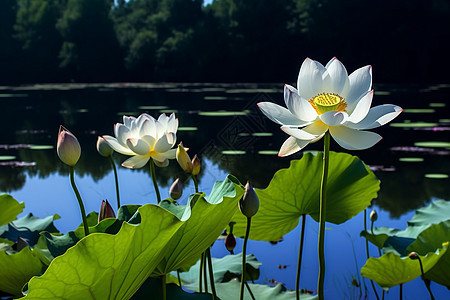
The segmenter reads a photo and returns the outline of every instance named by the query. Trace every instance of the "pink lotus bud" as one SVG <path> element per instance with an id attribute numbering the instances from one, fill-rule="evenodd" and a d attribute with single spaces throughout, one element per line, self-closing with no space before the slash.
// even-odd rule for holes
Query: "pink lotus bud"
<path id="1" fill-rule="evenodd" d="M 98 222 L 99 222 L 107 218 L 115 218 L 115 214 L 114 211 L 108 201 L 102 200 L 102 202 L 100 210 L 98 217 Z"/>
<path id="2" fill-rule="evenodd" d="M 57 149 L 57 153 L 62 162 L 72 167 L 74 167 L 78 161 L 80 157 L 81 153 L 81 148 L 79 143 L 76 137 L 72 133 L 62 126 L 61 125 L 58 134 Z"/>
<path id="3" fill-rule="evenodd" d="M 413 260 L 415 260 L 419 259 L 419 255 L 415 252 L 411 252 L 408 257 Z"/>
<path id="4" fill-rule="evenodd" d="M 227 250 L 232 254 L 234 254 L 234 252 L 233 251 L 236 245 L 236 240 L 233 234 L 234 233 L 229 233 L 231 234 L 228 234 L 225 240 L 225 245 Z"/>
<path id="5" fill-rule="evenodd" d="M 193 175 L 198 175 L 200 172 L 201 166 L 200 161 L 197 155 L 197 154 L 193 157 L 192 162 L 193 167 L 192 174 Z"/>
<path id="6" fill-rule="evenodd" d="M 183 186 L 179 178 L 177 178 L 173 183 L 171 187 L 170 186 L 169 194 L 172 199 L 177 200 L 182 196 L 183 188 Z"/>
<path id="7" fill-rule="evenodd" d="M 240 210 L 246 217 L 250 218 L 257 213 L 257 212 L 259 208 L 259 199 L 256 193 L 251 185 L 250 185 L 248 181 L 245 187 L 245 191 L 244 195 L 239 202 L 239 206 Z"/>
<path id="8" fill-rule="evenodd" d="M 375 222 L 378 218 L 377 212 L 374 210 L 373 210 L 370 215 L 370 218 L 371 222 Z"/>
<path id="9" fill-rule="evenodd" d="M 181 142 L 178 146 L 178 148 L 176 154 L 176 158 L 181 168 L 187 173 L 192 173 L 193 169 L 193 165 L 190 158 L 182 144 Z"/>
<path id="10" fill-rule="evenodd" d="M 114 150 L 111 147 L 106 141 L 104 138 L 99 136 L 97 142 L 96 147 L 97 145 L 97 150 L 99 154 L 105 157 L 107 157 L 111 156 Z"/>

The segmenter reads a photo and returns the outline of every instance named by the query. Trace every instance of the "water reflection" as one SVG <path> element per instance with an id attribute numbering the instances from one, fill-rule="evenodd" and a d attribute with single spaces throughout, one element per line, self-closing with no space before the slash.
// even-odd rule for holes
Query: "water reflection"
<path id="1" fill-rule="evenodd" d="M 76 169 L 77 176 L 91 176 L 96 182 L 111 172 L 111 167 L 106 159 L 97 154 L 95 146 L 98 135 L 113 134 L 113 123 L 120 122 L 122 114 L 137 116 L 144 111 L 156 117 L 162 112 L 176 111 L 181 124 L 177 139 L 189 147 L 192 156 L 197 152 L 202 159 L 211 161 L 223 170 L 234 174 L 243 182 L 250 180 L 255 187 L 266 187 L 276 170 L 288 167 L 290 160 L 300 158 L 302 153 L 286 158 L 277 158 L 276 153 L 287 136 L 281 132 L 276 124 L 270 122 L 257 110 L 255 103 L 265 101 L 283 104 L 281 85 L 211 85 L 205 84 L 187 85 L 111 84 L 107 85 L 90 85 L 44 86 L 16 88 L 2 88 L 1 93 L 0 110 L 5 129 L 0 134 L 0 192 L 10 192 L 22 189 L 26 184 L 26 176 L 35 176 L 44 180 L 54 173 L 68 175 L 68 168 L 60 162 L 54 149 L 59 125 L 63 124 L 77 136 L 82 146 L 82 155 Z M 399 116 L 397 125 L 376 129 L 385 138 L 369 151 L 353 152 L 370 165 L 377 166 L 376 173 L 383 185 L 375 204 L 396 217 L 422 206 L 433 198 L 450 199 L 450 187 L 448 177 L 425 176 L 429 174 L 447 174 L 450 167 L 448 144 L 449 136 L 446 107 L 441 99 L 448 94 L 450 87 L 442 85 L 438 88 L 381 86 L 382 92 L 375 93 L 374 104 L 392 102 L 405 107 L 405 113 Z M 168 187 L 174 178 L 185 176 L 174 160 L 163 172 L 157 169 L 159 185 Z M 321 150 L 322 142 L 308 146 L 308 150 Z M 114 158 L 117 163 L 124 161 L 126 157 L 115 153 Z M 207 170 L 199 175 L 201 181 L 203 176 L 215 176 Z M 344 151 L 334 143 L 331 150 Z M 149 173 L 148 167 L 134 171 Z M 408 161 L 407 157 L 418 158 L 417 162 Z M 426 144 L 431 148 L 422 148 Z"/>

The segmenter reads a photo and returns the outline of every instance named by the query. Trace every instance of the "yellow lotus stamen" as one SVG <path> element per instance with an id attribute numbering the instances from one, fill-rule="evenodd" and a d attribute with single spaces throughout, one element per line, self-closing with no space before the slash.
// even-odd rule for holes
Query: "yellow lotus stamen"
<path id="1" fill-rule="evenodd" d="M 319 115 L 329 111 L 346 111 L 347 104 L 344 98 L 337 94 L 333 93 L 322 93 L 307 101 L 313 106 L 313 107 Z"/>

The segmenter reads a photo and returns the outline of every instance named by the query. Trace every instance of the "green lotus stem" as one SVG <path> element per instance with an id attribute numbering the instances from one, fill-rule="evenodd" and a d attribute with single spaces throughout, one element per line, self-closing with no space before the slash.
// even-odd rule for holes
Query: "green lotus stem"
<path id="1" fill-rule="evenodd" d="M 367 211 L 365 208 L 364 213 L 364 229 L 367 233 Z M 369 251 L 368 239 L 366 237 L 365 241 L 366 247 L 366 254 L 368 260 L 370 256 Z M 379 296 L 376 290 L 376 288 L 373 282 L 373 280 L 370 280 L 371 284 L 372 287 L 375 295 L 377 299 L 378 300 L 379 300 Z M 371 227 L 373 226 L 373 222 L 372 221 L 372 225 Z M 373 231 L 373 229 L 371 228 L 372 233 Z"/>
<path id="2" fill-rule="evenodd" d="M 255 300 L 254 294 L 252 292 L 248 283 L 246 282 L 245 281 L 245 285 L 252 299 L 253 300 Z"/>
<path id="3" fill-rule="evenodd" d="M 70 167 L 70 176 L 69 174 L 71 184 L 77 198 L 81 213 L 82 217 L 85 236 L 89 235 L 89 227 L 87 221 L 84 205 L 82 199 L 78 190 L 75 184 L 74 177 L 74 167 Z"/>
<path id="4" fill-rule="evenodd" d="M 201 254 L 199 269 L 199 292 L 202 293 L 203 287 L 202 289 L 203 278 L 202 273 L 203 273 L 204 253 Z"/>
<path id="5" fill-rule="evenodd" d="M 241 281 L 240 296 L 240 300 L 243 300 L 244 296 L 245 273 L 246 269 L 246 253 L 247 243 L 249 235 L 251 223 L 251 218 L 249 217 L 247 217 L 247 226 L 244 241 L 243 245 L 242 258 L 242 268 Z"/>
<path id="6" fill-rule="evenodd" d="M 196 175 L 193 175 L 191 176 L 194 183 L 195 188 L 195 192 L 198 193 L 199 191 L 198 184 L 198 180 Z"/>
<path id="7" fill-rule="evenodd" d="M 120 198 L 119 191 L 118 178 L 116 166 L 114 161 L 112 157 L 112 155 L 110 155 L 109 158 L 112 165 L 115 179 L 116 194 L 117 202 L 117 209 L 121 208 L 120 207 Z"/>
<path id="8" fill-rule="evenodd" d="M 150 161 L 150 167 L 151 175 L 153 183 L 157 197 L 157 203 L 159 204 L 161 202 L 161 198 L 158 185 L 157 184 L 155 168 L 154 162 L 151 159 Z"/>
<path id="9" fill-rule="evenodd" d="M 385 298 L 385 291 L 383 288 L 382 293 L 382 300 L 386 299 Z"/>
<path id="10" fill-rule="evenodd" d="M 324 290 L 325 268 L 324 242 L 325 234 L 326 208 L 326 189 L 328 173 L 329 163 L 330 134 L 328 130 L 324 137 L 324 144 L 323 165 L 323 169 L 321 185 L 320 194 L 320 201 L 319 234 L 318 247 L 319 269 L 319 275 L 317 291 L 319 300 L 324 300 Z"/>
<path id="11" fill-rule="evenodd" d="M 208 289 L 207 276 L 207 263 L 206 254 L 204 254 L 203 257 L 203 273 L 205 289 L 205 293 L 208 293 Z"/>
<path id="12" fill-rule="evenodd" d="M 165 274 L 161 276 L 161 283 L 162 285 L 161 284 L 162 292 L 162 299 L 165 300 L 166 300 L 166 276 Z"/>
<path id="13" fill-rule="evenodd" d="M 296 295 L 296 299 L 299 300 L 300 298 L 300 289 L 299 285 L 300 281 L 300 276 L 301 268 L 302 256 L 304 240 L 305 226 L 306 217 L 305 214 L 302 214 L 302 224 L 300 241 L 298 259 L 297 269 L 296 282 L 296 291 L 295 289 Z"/>
<path id="14" fill-rule="evenodd" d="M 209 275 L 211 287 L 212 292 L 213 296 L 213 299 L 217 299 L 217 294 L 216 294 L 214 278 L 212 262 L 210 247 L 207 248 L 209 249 L 205 250 L 208 261 L 208 265 Z"/>
<path id="15" fill-rule="evenodd" d="M 180 275 L 180 271 L 178 268 L 177 273 L 178 282 L 181 289 L 182 283 Z"/>
<path id="16" fill-rule="evenodd" d="M 373 236 L 374 234 L 373 229 L 374 221 L 371 221 L 371 232 Z M 378 252 L 380 257 L 381 255 L 382 257 L 381 250 L 381 249 L 377 246 Z M 366 243 L 368 243 L 367 239 L 366 238 Z M 365 246 L 368 248 L 368 245 Z M 384 295 L 384 291 L 383 289 L 383 293 Z M 365 212 L 366 214 L 366 211 Z"/>
<path id="17" fill-rule="evenodd" d="M 430 295 L 431 299 L 432 300 L 434 300 L 435 299 L 433 294 L 432 293 L 430 286 L 430 282 L 426 280 L 424 273 L 423 266 L 422 262 L 419 256 L 418 255 L 418 260 L 420 265 L 421 273 L 421 277 L 424 282 L 425 285 Z"/>
<path id="18" fill-rule="evenodd" d="M 402 288 L 403 284 L 400 284 L 399 289 L 400 287 L 399 298 L 401 300 L 402 300 L 403 296 L 402 297 L 403 293 L 403 289 Z"/>

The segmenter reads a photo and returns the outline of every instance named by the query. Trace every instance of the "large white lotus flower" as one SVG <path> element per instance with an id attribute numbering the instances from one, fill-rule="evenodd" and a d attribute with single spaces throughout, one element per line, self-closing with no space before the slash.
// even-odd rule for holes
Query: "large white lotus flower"
<path id="1" fill-rule="evenodd" d="M 176 149 L 170 149 L 176 144 L 176 134 L 178 127 L 178 120 L 173 112 L 168 118 L 165 114 L 161 114 L 157 120 L 151 116 L 144 113 L 137 118 L 133 117 L 123 116 L 123 124 L 119 123 L 115 124 L 114 130 L 115 138 L 107 135 L 102 137 L 115 151 L 125 155 L 134 155 L 121 164 L 128 168 L 141 168 L 148 162 L 150 158 L 154 161 L 157 166 L 164 167 L 169 164 L 168 159 L 174 159 L 176 155 Z"/>
<path id="2" fill-rule="evenodd" d="M 402 108 L 395 105 L 386 104 L 370 108 L 373 95 L 371 66 L 362 67 L 349 75 L 341 62 L 335 58 L 331 59 L 325 67 L 321 63 L 307 58 L 302 65 L 298 76 L 297 89 L 285 84 L 284 97 L 287 108 L 268 102 L 257 103 L 259 107 L 265 115 L 273 121 L 281 125 L 281 129 L 291 136 L 283 143 L 278 156 L 285 156 L 295 153 L 309 144 L 318 140 L 329 130 L 330 134 L 341 147 L 350 150 L 360 150 L 370 148 L 383 138 L 375 133 L 361 130 L 376 128 L 389 122 L 402 112 Z"/>

